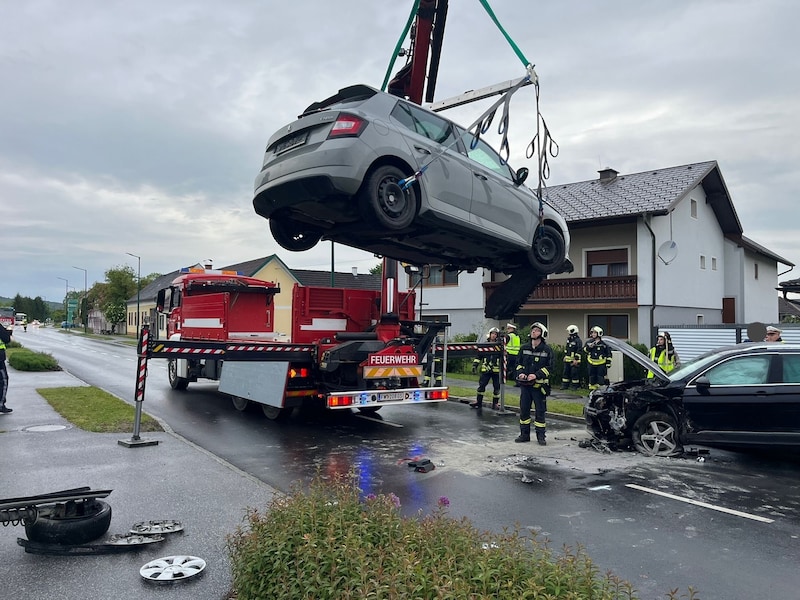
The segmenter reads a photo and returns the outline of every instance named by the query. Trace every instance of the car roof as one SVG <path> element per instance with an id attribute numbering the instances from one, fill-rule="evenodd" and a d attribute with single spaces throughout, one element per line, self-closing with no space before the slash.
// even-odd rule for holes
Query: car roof
<path id="1" fill-rule="evenodd" d="M 333 105 L 350 100 L 361 99 L 367 99 L 377 94 L 382 93 L 378 89 L 362 84 L 358 84 L 342 88 L 335 94 L 321 101 L 312 103 L 304 110 L 303 115 L 322 110 Z"/>

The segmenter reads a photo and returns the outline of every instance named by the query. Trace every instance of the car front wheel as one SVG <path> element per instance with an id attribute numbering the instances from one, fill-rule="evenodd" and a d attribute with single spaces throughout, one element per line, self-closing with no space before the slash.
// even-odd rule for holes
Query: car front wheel
<path id="1" fill-rule="evenodd" d="M 636 449 L 643 454 L 650 456 L 676 456 L 682 452 L 677 426 L 672 416 L 662 412 L 649 412 L 642 416 L 634 423 L 633 432 L 633 442 Z"/>
<path id="2" fill-rule="evenodd" d="M 272 216 L 269 220 L 269 226 L 273 237 L 278 244 L 283 248 L 290 251 L 297 252 L 305 251 L 314 247 L 321 240 L 321 235 L 320 231 L 310 226 L 285 218 Z"/>
<path id="3" fill-rule="evenodd" d="M 400 183 L 405 177 L 404 173 L 396 167 L 389 165 L 385 165 L 377 168 L 368 176 L 362 188 L 360 201 L 366 213 L 374 217 L 378 224 L 387 229 L 394 230 L 400 230 L 409 227 L 413 222 L 416 215 L 417 202 L 415 189 L 413 185 L 404 190 Z"/>
<path id="4" fill-rule="evenodd" d="M 529 252 L 529 261 L 534 268 L 541 274 L 548 274 L 556 272 L 561 266 L 566 258 L 565 243 L 564 238 L 558 230 L 550 225 L 541 225 L 536 228 L 531 248 Z"/>

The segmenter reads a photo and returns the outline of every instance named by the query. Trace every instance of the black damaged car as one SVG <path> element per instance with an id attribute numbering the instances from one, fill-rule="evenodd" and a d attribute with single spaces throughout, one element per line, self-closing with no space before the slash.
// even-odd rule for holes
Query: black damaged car
<path id="1" fill-rule="evenodd" d="M 587 428 L 594 438 L 614 448 L 633 448 L 644 454 L 654 456 L 673 456 L 681 454 L 686 444 L 738 449 L 800 449 L 800 345 L 781 343 L 748 343 L 715 349 L 702 355 L 667 375 L 637 350 L 621 340 L 605 336 L 604 340 L 612 349 L 620 351 L 654 374 L 654 378 L 616 383 L 592 392 L 584 409 Z"/>

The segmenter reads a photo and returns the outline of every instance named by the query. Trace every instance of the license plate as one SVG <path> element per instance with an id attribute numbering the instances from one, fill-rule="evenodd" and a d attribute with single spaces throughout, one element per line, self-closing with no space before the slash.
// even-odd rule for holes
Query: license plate
<path id="1" fill-rule="evenodd" d="M 377 400 L 379 402 L 398 401 L 406 399 L 406 394 L 403 392 L 385 392 L 379 394 Z"/>
<path id="2" fill-rule="evenodd" d="M 274 152 L 276 155 L 302 145 L 306 143 L 308 135 L 308 131 L 304 131 L 284 139 L 276 145 Z"/>

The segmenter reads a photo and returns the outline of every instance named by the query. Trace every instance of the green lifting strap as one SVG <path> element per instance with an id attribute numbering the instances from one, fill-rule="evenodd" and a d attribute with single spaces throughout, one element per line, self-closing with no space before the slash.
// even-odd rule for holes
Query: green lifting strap
<path id="1" fill-rule="evenodd" d="M 418 10 L 420 0 L 415 0 L 415 1 L 405 27 L 395 47 L 392 58 L 388 66 L 383 83 L 381 87 L 381 91 L 385 91 L 395 62 L 402 44 L 402 43 L 409 31 L 413 20 Z"/>
<path id="2" fill-rule="evenodd" d="M 489 5 L 488 0 L 480 0 L 481 5 L 482 5 L 491 18 L 508 42 L 517 56 L 522 62 L 523 66 L 527 68 L 530 64 L 519 48 L 507 33 L 499 22 Z"/>

